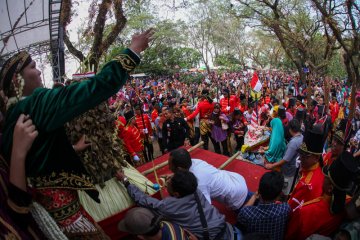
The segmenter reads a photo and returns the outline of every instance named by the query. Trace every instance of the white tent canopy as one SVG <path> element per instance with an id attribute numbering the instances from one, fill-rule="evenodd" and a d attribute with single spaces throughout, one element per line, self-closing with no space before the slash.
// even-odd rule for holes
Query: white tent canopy
<path id="1" fill-rule="evenodd" d="M 4 60 L 13 54 L 22 50 L 26 50 L 33 56 L 51 52 L 54 77 L 55 80 L 59 75 L 59 51 L 61 35 L 59 36 L 60 30 L 59 26 L 60 22 L 60 13 L 62 0 L 0 0 L 0 59 Z"/>

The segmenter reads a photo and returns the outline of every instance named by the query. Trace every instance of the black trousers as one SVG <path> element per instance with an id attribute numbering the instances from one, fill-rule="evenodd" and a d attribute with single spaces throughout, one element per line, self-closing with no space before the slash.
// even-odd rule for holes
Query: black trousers
<path id="1" fill-rule="evenodd" d="M 164 153 L 164 149 L 165 149 L 163 145 L 163 138 L 159 138 L 158 136 L 158 142 L 159 148 L 162 153 L 163 155 Z"/>
<path id="2" fill-rule="evenodd" d="M 227 137 L 225 140 L 221 142 L 222 147 L 223 151 L 222 150 L 223 155 L 229 156 L 230 155 L 229 152 L 227 142 Z M 221 154 L 220 143 L 215 141 L 216 140 L 211 137 L 210 138 L 214 147 L 215 152 L 219 154 Z"/>
<path id="3" fill-rule="evenodd" d="M 199 127 L 195 127 L 195 136 L 192 138 L 190 138 L 190 143 L 193 147 L 195 145 L 199 142 L 200 136 L 200 131 Z"/>
<path id="4" fill-rule="evenodd" d="M 244 136 L 239 136 L 235 135 L 235 139 L 237 144 L 236 147 L 235 151 L 237 151 L 241 150 L 242 145 L 243 147 L 244 141 Z"/>
<path id="5" fill-rule="evenodd" d="M 152 142 L 148 141 L 145 141 L 144 144 L 144 157 L 147 163 L 148 162 L 154 159 L 153 155 L 154 150 L 153 147 Z"/>
<path id="6" fill-rule="evenodd" d="M 203 149 L 208 150 L 209 139 L 211 134 L 212 133 L 207 133 L 204 135 L 199 135 L 201 136 L 201 140 L 204 142 L 203 147 Z"/>

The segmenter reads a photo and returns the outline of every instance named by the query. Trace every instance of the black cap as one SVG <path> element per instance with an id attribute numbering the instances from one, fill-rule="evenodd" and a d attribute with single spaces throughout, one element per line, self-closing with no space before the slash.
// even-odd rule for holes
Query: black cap
<path id="1" fill-rule="evenodd" d="M 348 119 L 341 119 L 339 123 L 338 124 L 337 128 L 336 129 L 341 131 L 344 132 L 346 131 L 346 127 L 347 125 Z"/>
<path id="2" fill-rule="evenodd" d="M 240 101 L 242 101 L 246 99 L 246 95 L 244 94 L 240 94 Z"/>
<path id="3" fill-rule="evenodd" d="M 130 120 L 134 117 L 135 117 L 133 111 L 129 111 L 125 113 L 124 112 L 124 116 L 125 118 L 127 123 L 129 123 Z"/>
<path id="4" fill-rule="evenodd" d="M 239 108 L 235 108 L 233 114 L 236 115 L 241 115 L 242 113 L 240 109 Z"/>
<path id="5" fill-rule="evenodd" d="M 316 105 L 317 107 L 318 102 L 316 100 L 312 100 L 311 105 L 315 107 Z"/>
<path id="6" fill-rule="evenodd" d="M 359 162 L 355 159 L 351 153 L 345 151 L 329 166 L 325 166 L 323 169 L 323 173 L 328 177 L 334 186 L 333 195 L 330 209 L 332 213 L 336 214 L 344 209 L 346 197 L 346 192 L 350 190 L 356 177 L 360 170 Z"/>
<path id="7" fill-rule="evenodd" d="M 209 90 L 205 89 L 204 88 L 201 92 L 201 96 L 202 95 L 206 97 L 209 95 Z"/>
<path id="8" fill-rule="evenodd" d="M 279 106 L 278 109 L 278 116 L 282 119 L 286 118 L 286 111 L 284 106 Z"/>
<path id="9" fill-rule="evenodd" d="M 304 120 L 306 115 L 306 110 L 301 108 L 300 108 L 298 109 L 297 109 L 296 113 L 295 118 L 300 121 Z"/>
<path id="10" fill-rule="evenodd" d="M 308 153 L 316 155 L 321 155 L 323 151 L 324 141 L 323 143 L 324 137 L 324 132 L 320 125 L 314 125 L 312 129 L 308 130 L 305 134 L 304 140 L 298 151 L 301 153 L 301 152 Z"/>
<path id="11" fill-rule="evenodd" d="M 343 132 L 339 130 L 335 132 L 333 136 L 334 140 L 336 140 L 342 144 L 343 145 L 345 145 L 345 137 Z"/>
<path id="12" fill-rule="evenodd" d="M 289 101 L 289 107 L 295 106 L 296 104 L 296 99 L 294 98 L 290 98 Z"/>

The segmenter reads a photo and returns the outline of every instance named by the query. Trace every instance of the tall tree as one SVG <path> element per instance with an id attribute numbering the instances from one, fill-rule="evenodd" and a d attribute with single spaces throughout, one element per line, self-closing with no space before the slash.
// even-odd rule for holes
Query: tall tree
<path id="1" fill-rule="evenodd" d="M 61 26 L 64 30 L 64 42 L 69 52 L 88 68 L 88 70 L 92 69 L 97 70 L 101 56 L 106 52 L 124 28 L 127 20 L 124 14 L 123 5 L 123 0 L 102 0 L 99 4 L 97 0 L 92 0 L 89 9 L 89 18 L 88 25 L 84 32 L 83 31 L 84 36 L 91 36 L 92 40 L 92 43 L 87 54 L 76 48 L 69 38 L 69 34 L 66 30 L 66 26 L 71 22 L 72 17 L 75 12 L 73 8 L 73 0 L 62 0 L 62 9 L 60 17 L 60 22 Z M 115 19 L 108 30 L 106 32 L 106 20 L 113 15 Z"/>
<path id="2" fill-rule="evenodd" d="M 273 34 L 279 41 L 282 47 L 297 69 L 302 81 L 305 81 L 305 74 L 303 70 L 304 66 L 308 65 L 313 72 L 322 74 L 327 63 L 331 58 L 335 42 L 323 26 L 321 19 L 319 19 L 308 10 L 308 4 L 302 1 L 292 0 L 236 0 L 239 4 L 239 10 L 235 9 L 234 11 L 237 16 L 250 20 L 249 23 Z M 324 37 L 320 39 L 323 42 L 319 42 L 318 36 L 321 31 L 324 32 Z M 322 56 L 322 61 L 314 61 L 318 59 L 318 56 Z M 316 42 L 319 44 L 314 44 Z"/>
<path id="3" fill-rule="evenodd" d="M 326 25 L 330 28 L 339 44 L 340 44 L 344 52 L 343 56 L 348 78 L 348 81 L 352 83 L 352 95 L 350 109 L 349 119 L 352 119 L 355 107 L 355 96 L 356 90 L 360 82 L 360 76 L 359 72 L 360 62 L 360 5 L 359 1 L 353 0 L 311 0 L 315 9 L 319 11 L 323 18 Z"/>

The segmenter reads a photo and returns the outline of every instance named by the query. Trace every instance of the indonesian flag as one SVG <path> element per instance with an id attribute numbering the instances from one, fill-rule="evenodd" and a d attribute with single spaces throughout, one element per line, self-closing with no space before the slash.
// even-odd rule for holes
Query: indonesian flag
<path id="1" fill-rule="evenodd" d="M 260 92 L 262 88 L 262 83 L 260 81 L 256 72 L 254 72 L 254 73 L 251 80 L 250 84 L 252 89 L 256 92 Z"/>

